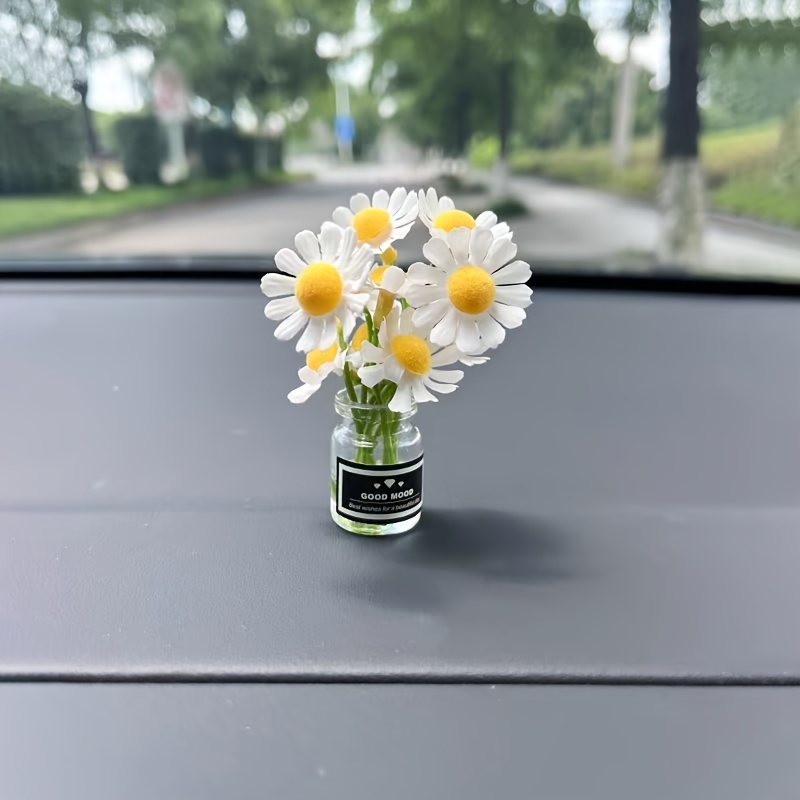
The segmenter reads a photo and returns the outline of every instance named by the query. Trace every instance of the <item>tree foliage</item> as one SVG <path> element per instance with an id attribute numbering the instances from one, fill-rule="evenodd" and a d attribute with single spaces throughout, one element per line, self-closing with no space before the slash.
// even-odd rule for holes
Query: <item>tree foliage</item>
<path id="1" fill-rule="evenodd" d="M 472 134 L 497 132 L 502 142 L 510 133 L 519 103 L 535 103 L 537 92 L 576 73 L 593 53 L 593 36 L 585 20 L 571 10 L 560 16 L 546 6 L 524 0 L 513 2 L 498 0 L 414 0 L 401 6 L 389 0 L 376 0 L 373 7 L 381 31 L 375 49 L 376 87 L 393 95 L 399 104 L 399 119 L 410 136 L 423 145 L 437 145 L 450 152 L 462 154 Z"/>

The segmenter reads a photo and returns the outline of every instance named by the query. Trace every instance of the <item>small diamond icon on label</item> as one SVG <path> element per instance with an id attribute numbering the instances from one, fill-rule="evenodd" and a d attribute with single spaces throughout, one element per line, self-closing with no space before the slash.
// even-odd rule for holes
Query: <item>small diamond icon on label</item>
<path id="1" fill-rule="evenodd" d="M 403 487 L 404 483 L 404 481 L 398 481 L 398 485 L 399 487 Z"/>
<path id="2" fill-rule="evenodd" d="M 375 489 L 379 489 L 381 485 L 379 484 L 381 483 L 375 483 L 374 486 Z"/>
<path id="3" fill-rule="evenodd" d="M 387 487 L 390 488 L 395 484 L 395 479 L 391 478 L 387 478 L 384 482 Z"/>

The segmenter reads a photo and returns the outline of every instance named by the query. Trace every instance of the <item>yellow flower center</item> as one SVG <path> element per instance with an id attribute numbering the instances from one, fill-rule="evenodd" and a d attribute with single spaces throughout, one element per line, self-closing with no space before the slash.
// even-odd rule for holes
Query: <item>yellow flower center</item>
<path id="1" fill-rule="evenodd" d="M 474 219 L 469 213 L 455 209 L 442 212 L 433 220 L 433 227 L 449 232 L 456 228 L 463 227 L 470 229 L 474 229 L 476 224 Z"/>
<path id="2" fill-rule="evenodd" d="M 468 265 L 459 268 L 452 273 L 448 280 L 447 287 L 448 295 L 455 308 L 464 313 L 477 316 L 487 310 L 493 304 L 495 293 L 495 285 L 489 273 L 478 266 Z"/>
<path id="3" fill-rule="evenodd" d="M 308 353 L 306 357 L 306 365 L 316 372 L 323 364 L 333 362 L 338 352 L 338 344 L 334 343 L 333 345 L 324 351 L 316 349 Z"/>
<path id="4" fill-rule="evenodd" d="M 323 262 L 316 262 L 307 266 L 298 277 L 295 286 L 295 296 L 302 309 L 311 316 L 322 316 L 330 313 L 339 305 L 342 296 L 343 284 L 341 276 L 337 269 L 331 264 Z"/>
<path id="5" fill-rule="evenodd" d="M 355 230 L 360 243 L 377 244 L 386 238 L 391 231 L 391 219 L 388 210 L 370 207 L 360 211 L 354 215 L 352 225 Z"/>
<path id="6" fill-rule="evenodd" d="M 382 257 L 383 264 L 387 266 L 395 264 L 398 256 L 398 252 L 395 248 L 390 246 L 381 253 Z"/>
<path id="7" fill-rule="evenodd" d="M 354 334 L 350 345 L 353 350 L 360 351 L 363 343 L 367 340 L 367 327 L 365 323 L 362 323 L 356 330 Z"/>
<path id="8" fill-rule="evenodd" d="M 375 285 L 380 286 L 384 274 L 389 265 L 388 264 L 384 264 L 377 267 L 370 272 L 370 277 Z"/>
<path id="9" fill-rule="evenodd" d="M 401 334 L 394 337 L 391 342 L 391 352 L 398 362 L 406 371 L 416 375 L 424 375 L 429 372 L 431 359 L 430 351 L 425 341 L 418 336 Z"/>

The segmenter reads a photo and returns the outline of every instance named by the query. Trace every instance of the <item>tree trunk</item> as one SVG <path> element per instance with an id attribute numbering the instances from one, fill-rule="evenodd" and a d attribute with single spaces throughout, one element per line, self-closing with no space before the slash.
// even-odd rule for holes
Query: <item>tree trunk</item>
<path id="1" fill-rule="evenodd" d="M 629 34 L 625 60 L 620 71 L 615 100 L 612 139 L 613 162 L 616 169 L 623 169 L 628 162 L 634 123 L 637 80 L 638 69 L 632 58 L 632 48 L 634 36 Z"/>
<path id="2" fill-rule="evenodd" d="M 669 48 L 670 76 L 665 109 L 665 131 L 662 158 L 662 177 L 660 197 L 662 211 L 659 256 L 663 265 L 678 267 L 697 267 L 701 265 L 704 218 L 704 191 L 702 171 L 698 153 L 700 123 L 697 99 L 699 46 L 699 0 L 672 0 L 670 12 L 670 44 Z"/>
<path id="3" fill-rule="evenodd" d="M 499 68 L 498 101 L 498 125 L 499 153 L 493 169 L 491 192 L 493 199 L 503 199 L 507 197 L 509 190 L 508 183 L 509 177 L 508 160 L 509 142 L 513 120 L 514 84 L 514 64 L 509 61 L 501 64 Z"/>

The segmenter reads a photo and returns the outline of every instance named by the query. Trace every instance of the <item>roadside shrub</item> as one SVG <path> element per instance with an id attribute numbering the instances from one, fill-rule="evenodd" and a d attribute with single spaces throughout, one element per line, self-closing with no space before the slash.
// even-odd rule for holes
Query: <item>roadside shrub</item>
<path id="1" fill-rule="evenodd" d="M 238 173 L 256 176 L 282 168 L 283 156 L 282 140 L 266 139 L 244 134 L 232 128 L 207 127 L 200 130 L 197 135 L 197 142 L 204 171 L 208 177 L 223 178 Z"/>
<path id="2" fill-rule="evenodd" d="M 6 82 L 0 82 L 0 194 L 28 194 L 71 191 L 79 186 L 80 165 L 85 153 L 85 131 L 80 107 L 51 96 L 32 86 L 16 86 Z"/>
<path id="3" fill-rule="evenodd" d="M 115 136 L 126 175 L 131 183 L 141 185 L 160 183 L 160 169 L 167 155 L 167 148 L 165 134 L 157 117 L 149 114 L 123 117 L 115 123 Z"/>

